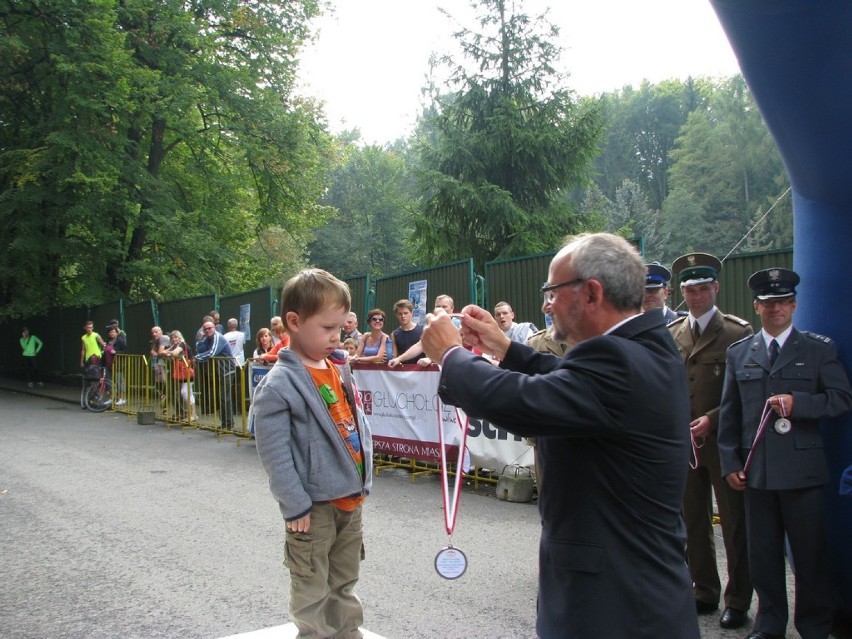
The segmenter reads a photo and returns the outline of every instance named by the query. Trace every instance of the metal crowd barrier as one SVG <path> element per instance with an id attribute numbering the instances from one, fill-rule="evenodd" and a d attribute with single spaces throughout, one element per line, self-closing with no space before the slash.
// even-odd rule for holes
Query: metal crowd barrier
<path id="1" fill-rule="evenodd" d="M 219 435 L 228 434 L 240 437 L 250 437 L 247 428 L 247 412 L 248 408 L 247 393 L 247 367 L 238 367 L 230 357 L 212 357 L 207 360 L 194 362 L 195 374 L 193 385 L 196 404 L 195 409 L 198 419 L 191 424 L 203 429 L 214 431 Z"/>
<path id="2" fill-rule="evenodd" d="M 214 432 L 219 439 L 226 436 L 236 436 L 238 444 L 242 438 L 253 438 L 253 433 L 249 432 L 248 411 L 252 390 L 271 367 L 249 363 L 241 368 L 235 365 L 230 357 L 214 357 L 201 362 L 193 361 L 194 378 L 186 381 L 174 378 L 175 363 L 170 357 L 151 360 L 143 355 L 120 353 L 115 356 L 112 365 L 113 402 L 111 410 L 129 415 L 150 414 L 151 418 L 165 422 L 167 427 L 193 428 Z M 439 472 L 439 465 L 390 455 L 376 454 L 374 460 L 376 476 L 384 469 L 400 468 L 409 471 L 413 483 L 419 475 Z M 478 490 L 480 483 L 497 483 L 498 479 L 493 472 L 473 467 L 464 477 Z"/>
<path id="3" fill-rule="evenodd" d="M 251 437 L 247 427 L 248 396 L 247 367 L 239 368 L 230 357 L 215 357 L 199 362 L 192 362 L 195 379 L 183 380 L 175 379 L 175 362 L 170 358 L 149 358 L 143 355 L 119 353 L 115 356 L 111 369 L 114 392 L 112 410 L 130 415 L 151 414 L 169 427 L 195 428 L 212 431 L 221 436 Z"/>
<path id="4" fill-rule="evenodd" d="M 117 353 L 113 359 L 111 368 L 113 391 L 113 397 L 112 410 L 129 414 L 136 414 L 150 409 L 152 396 L 149 377 L 150 371 L 147 359 L 144 355 Z"/>

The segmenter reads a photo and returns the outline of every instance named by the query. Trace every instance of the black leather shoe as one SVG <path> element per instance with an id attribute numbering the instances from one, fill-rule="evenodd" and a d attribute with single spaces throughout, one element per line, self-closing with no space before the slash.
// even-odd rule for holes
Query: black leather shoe
<path id="1" fill-rule="evenodd" d="M 712 603 L 699 600 L 696 600 L 696 609 L 698 614 L 709 614 L 719 609 L 718 603 Z"/>
<path id="2" fill-rule="evenodd" d="M 746 623 L 747 617 L 746 611 L 745 611 L 730 607 L 726 607 L 720 617 L 719 623 L 722 628 L 731 629 L 740 628 Z"/>
<path id="3" fill-rule="evenodd" d="M 774 634 L 762 632 L 751 632 L 745 639 L 785 639 L 785 635 Z"/>

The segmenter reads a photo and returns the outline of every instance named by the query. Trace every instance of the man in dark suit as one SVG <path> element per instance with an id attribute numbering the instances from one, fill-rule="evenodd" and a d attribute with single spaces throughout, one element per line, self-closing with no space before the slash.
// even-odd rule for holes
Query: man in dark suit
<path id="1" fill-rule="evenodd" d="M 666 305 L 670 294 L 669 283 L 671 279 L 671 273 L 668 269 L 657 262 L 646 264 L 647 271 L 644 297 L 642 304 L 642 311 L 646 312 L 652 309 L 660 309 L 667 325 L 676 319 L 680 316 Z"/>
<path id="2" fill-rule="evenodd" d="M 669 324 L 668 329 L 674 338 L 687 370 L 689 400 L 691 412 L 688 427 L 694 443 L 694 460 L 689 471 L 683 505 L 687 536 L 687 552 L 690 571 L 694 585 L 695 604 L 699 614 L 708 614 L 718 609 L 721 591 L 712 520 L 714 492 L 719 513 L 727 561 L 728 580 L 724 593 L 725 608 L 718 621 L 723 628 L 739 628 L 745 624 L 753 593 L 748 566 L 744 501 L 742 494 L 731 489 L 721 475 L 717 445 L 718 415 L 725 369 L 725 354 L 728 346 L 753 332 L 748 322 L 732 315 L 723 314 L 715 305 L 719 290 L 718 275 L 722 265 L 716 257 L 703 253 L 692 253 L 677 259 L 671 268 L 677 275 L 689 314 Z"/>
<path id="3" fill-rule="evenodd" d="M 552 313 L 554 339 L 576 344 L 562 359 L 533 351 L 530 347 L 510 341 L 487 311 L 473 305 L 463 308 L 462 330 L 465 342 L 500 359 L 500 369 L 462 348 L 459 332 L 442 313 L 424 330 L 422 341 L 428 355 L 442 364 L 439 393 L 445 401 L 516 434 L 537 437 L 544 479 L 538 503 L 543 526 L 540 544 L 537 634 L 541 637 L 581 639 L 636 637 L 697 638 L 699 630 L 684 553 L 684 533 L 680 510 L 689 455 L 688 407 L 683 367 L 661 315 L 640 313 L 646 270 L 638 253 L 626 240 L 608 233 L 578 236 L 561 249 L 550 264 L 543 311 Z M 648 400 L 663 397 L 672 398 L 665 402 Z"/>
<path id="4" fill-rule="evenodd" d="M 758 597 L 758 610 L 753 631 L 746 639 L 782 639 L 788 622 L 783 538 L 787 535 L 795 567 L 796 591 L 794 623 L 803 639 L 827 639 L 832 623 L 832 599 L 827 558 L 823 486 L 828 476 L 818 419 L 837 416 L 852 408 L 852 389 L 830 338 L 797 330 L 792 323 L 799 275 L 789 269 L 773 268 L 754 273 L 747 282 L 755 295 L 754 307 L 763 324 L 761 333 L 732 345 L 728 351 L 718 439 L 722 474 L 733 489 L 744 492 L 748 525 L 748 548 L 752 578 Z"/>

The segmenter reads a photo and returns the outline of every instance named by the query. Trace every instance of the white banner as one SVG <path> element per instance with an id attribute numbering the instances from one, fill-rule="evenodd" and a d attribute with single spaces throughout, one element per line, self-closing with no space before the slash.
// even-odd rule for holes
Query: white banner
<path id="1" fill-rule="evenodd" d="M 374 442 L 374 452 L 430 462 L 438 462 L 440 457 L 438 438 L 438 406 L 441 405 L 445 441 L 452 445 L 447 456 L 454 461 L 457 457 L 460 432 L 455 409 L 440 402 L 437 394 L 440 372 L 436 366 L 425 368 L 414 365 L 390 369 L 386 367 L 367 364 L 354 364 L 353 371 L 366 414 L 370 421 Z M 505 466 L 515 463 L 533 468 L 533 450 L 523 442 L 523 438 L 513 435 L 482 420 L 470 419 L 468 442 L 471 466 L 499 471 Z"/>

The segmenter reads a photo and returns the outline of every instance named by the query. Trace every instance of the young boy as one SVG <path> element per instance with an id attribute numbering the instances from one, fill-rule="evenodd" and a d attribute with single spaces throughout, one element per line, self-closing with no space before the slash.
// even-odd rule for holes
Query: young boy
<path id="1" fill-rule="evenodd" d="M 362 637 L 359 627 L 363 621 L 363 608 L 354 591 L 363 554 L 361 513 L 363 500 L 371 488 L 372 444 L 368 423 L 356 406 L 356 394 L 347 365 L 338 366 L 329 359 L 339 346 L 340 330 L 351 308 L 348 285 L 321 269 L 308 269 L 291 278 L 282 289 L 281 316 L 290 338 L 289 350 L 280 350 L 277 362 L 256 388 L 252 406 L 258 454 L 269 477 L 269 485 L 285 520 L 285 564 L 290 570 L 290 616 L 299 630 L 298 639 L 354 639 Z"/>
<path id="2" fill-rule="evenodd" d="M 355 356 L 358 344 L 356 340 L 352 338 L 348 338 L 343 341 L 342 348 L 347 352 L 349 357 Z"/>

